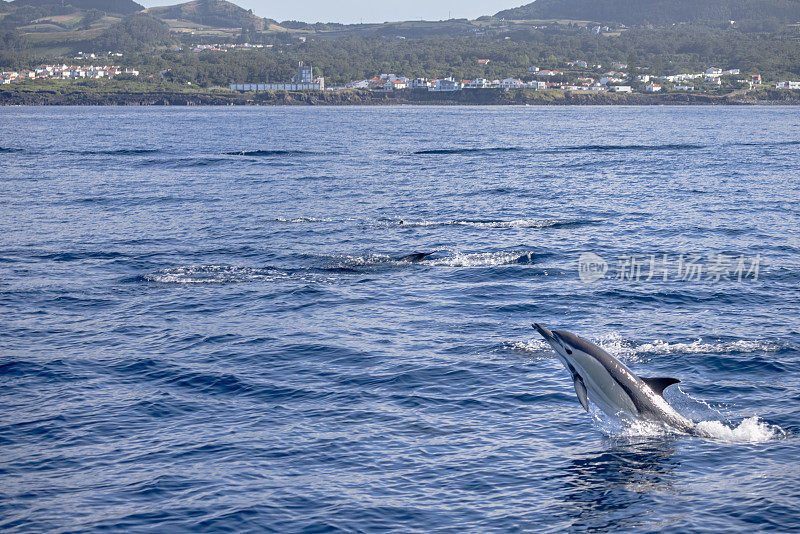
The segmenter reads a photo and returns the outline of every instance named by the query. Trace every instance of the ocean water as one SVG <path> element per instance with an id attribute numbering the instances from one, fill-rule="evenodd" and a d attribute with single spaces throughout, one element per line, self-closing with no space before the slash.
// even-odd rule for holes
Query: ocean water
<path id="1" fill-rule="evenodd" d="M 349 108 L 30 108 L 0 108 L 0 529 L 4 532 L 654 532 L 797 531 L 800 519 L 800 110 L 791 107 L 491 108 L 431 107 Z M 628 423 L 581 409 L 568 374 L 529 324 L 534 321 L 592 339 L 643 376 L 674 376 L 681 380 L 665 397 L 713 438 L 689 436 L 649 423 Z M 418 263 L 398 259 L 414 252 L 431 253 Z"/>

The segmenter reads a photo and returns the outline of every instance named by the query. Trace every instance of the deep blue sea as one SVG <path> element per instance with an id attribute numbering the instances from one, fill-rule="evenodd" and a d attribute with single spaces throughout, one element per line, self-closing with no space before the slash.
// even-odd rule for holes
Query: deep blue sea
<path id="1" fill-rule="evenodd" d="M 800 522 L 800 107 L 45 108 L 0 108 L 0 532 L 273 532 L 282 533 L 689 532 L 798 531 Z M 664 395 L 681 412 L 701 424 L 714 439 L 686 435 L 655 424 L 624 423 L 580 407 L 569 374 L 534 330 L 531 321 L 588 337 L 642 375 L 680 378 Z M 398 260 L 415 252 L 430 253 L 420 262 Z"/>

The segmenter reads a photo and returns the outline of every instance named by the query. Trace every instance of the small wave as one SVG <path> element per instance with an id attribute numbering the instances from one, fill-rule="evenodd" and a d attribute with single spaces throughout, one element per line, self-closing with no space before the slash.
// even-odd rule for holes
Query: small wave
<path id="1" fill-rule="evenodd" d="M 269 267 L 260 268 L 236 266 L 212 265 L 201 265 L 199 266 L 184 266 L 165 269 L 142 277 L 146 281 L 152 282 L 174 284 L 215 284 L 253 282 L 272 282 L 285 280 L 292 277 L 292 273 Z"/>
<path id="2" fill-rule="evenodd" d="M 504 342 L 502 346 L 506 350 L 523 354 L 527 356 L 544 357 L 550 356 L 551 346 L 544 341 L 531 340 L 529 341 L 514 341 Z"/>
<path id="3" fill-rule="evenodd" d="M 616 357 L 628 361 L 638 361 L 643 355 L 666 354 L 746 354 L 760 352 L 776 352 L 786 348 L 782 344 L 767 340 L 745 340 L 710 342 L 704 342 L 701 338 L 689 343 L 684 342 L 672 343 L 661 340 L 655 340 L 651 342 L 636 344 L 626 340 L 618 333 L 612 333 L 593 338 L 593 341 L 602 348 Z"/>
<path id="4" fill-rule="evenodd" d="M 7 147 L 0 147 L 0 153 L 12 153 L 21 152 L 25 151 L 23 149 Z"/>
<path id="5" fill-rule="evenodd" d="M 179 168 L 181 169 L 195 167 L 201 167 L 229 163 L 228 159 L 216 157 L 189 157 L 185 158 L 150 159 L 142 160 L 139 164 L 142 166 L 161 166 L 169 168 Z"/>
<path id="6" fill-rule="evenodd" d="M 296 156 L 311 155 L 323 155 L 323 153 L 298 150 L 252 150 L 250 151 L 236 151 L 223 153 L 224 155 L 233 156 L 262 157 Z"/>
<path id="7" fill-rule="evenodd" d="M 90 156 L 94 155 L 101 156 L 127 156 L 144 155 L 160 153 L 161 149 L 132 149 L 118 149 L 96 150 L 87 150 L 75 151 L 69 150 L 64 152 L 69 153 Z"/>
<path id="8" fill-rule="evenodd" d="M 329 218 L 302 217 L 301 217 L 290 218 L 279 217 L 273 220 L 276 222 L 296 224 L 308 223 L 327 222 L 334 222 L 334 220 Z"/>
<path id="9" fill-rule="evenodd" d="M 669 354 L 746 354 L 768 352 L 779 352 L 787 347 L 782 344 L 768 340 L 745 340 L 710 342 L 704 342 L 700 339 L 690 343 L 670 343 L 659 339 L 652 342 L 636 344 L 625 339 L 617 332 L 589 338 L 593 342 L 615 357 L 623 361 L 631 363 L 637 363 L 645 360 L 647 356 Z M 549 344 L 536 339 L 525 341 L 508 342 L 504 344 L 506 349 L 538 356 L 540 352 L 551 350 Z"/>
<path id="10" fill-rule="evenodd" d="M 413 155 L 463 155 L 484 154 L 504 152 L 511 152 L 524 150 L 520 147 L 490 147 L 488 148 L 463 148 L 441 149 L 432 149 L 420 150 L 410 153 Z"/>
<path id="11" fill-rule="evenodd" d="M 589 144 L 591 145 L 580 145 L 557 147 L 551 150 L 545 151 L 545 153 L 573 152 L 584 151 L 594 152 L 615 151 L 648 151 L 671 150 L 690 150 L 706 148 L 706 145 L 690 144 L 674 144 L 652 145 L 636 144 L 616 145 Z"/>
<path id="12" fill-rule="evenodd" d="M 436 258 L 425 261 L 427 265 L 454 267 L 492 267 L 505 265 L 522 264 L 529 264 L 533 263 L 533 253 L 525 252 L 488 252 L 486 253 L 479 253 L 465 254 L 457 253 L 451 256 L 443 258 Z"/>
<path id="13" fill-rule="evenodd" d="M 362 256 L 330 256 L 334 263 L 327 269 L 337 271 L 360 271 L 366 269 L 386 267 L 401 267 L 405 268 L 410 266 L 459 267 L 490 267 L 506 265 L 531 265 L 535 263 L 536 253 L 525 251 L 510 251 L 464 254 L 458 253 L 442 257 L 431 257 L 432 254 L 441 254 L 437 252 L 426 253 L 424 258 L 419 261 L 408 261 L 400 256 L 391 256 L 384 254 L 373 254 Z"/>
<path id="14" fill-rule="evenodd" d="M 787 141 L 767 142 L 750 142 L 734 143 L 733 146 L 789 146 L 800 145 L 800 141 L 791 140 Z"/>
<path id="15" fill-rule="evenodd" d="M 395 221 L 394 224 L 404 227 L 424 227 L 447 226 L 466 226 L 478 228 L 517 229 L 523 229 L 527 228 L 536 229 L 550 229 L 574 227 L 586 225 L 596 224 L 597 221 L 591 220 L 566 220 L 544 219 L 525 219 L 503 220 L 489 219 L 485 220 L 481 219 L 454 219 L 450 220 L 429 220 L 411 221 L 403 220 Z"/>

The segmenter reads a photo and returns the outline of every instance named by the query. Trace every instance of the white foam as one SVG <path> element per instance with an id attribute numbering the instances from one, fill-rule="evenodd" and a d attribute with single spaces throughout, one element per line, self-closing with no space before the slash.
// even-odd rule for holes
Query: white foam
<path id="1" fill-rule="evenodd" d="M 744 420 L 736 426 L 730 426 L 720 421 L 702 421 L 697 423 L 696 434 L 702 438 L 735 443 L 761 443 L 786 438 L 786 432 L 778 426 L 761 421 L 756 415 Z M 633 438 L 653 438 L 684 434 L 683 433 L 661 422 L 641 420 L 629 420 L 609 417 L 592 404 L 590 414 L 594 422 L 601 432 L 611 437 L 628 439 Z"/>
<path id="2" fill-rule="evenodd" d="M 488 253 L 479 253 L 467 254 L 457 253 L 448 257 L 428 260 L 424 264 L 429 265 L 455 267 L 488 267 L 506 265 L 517 263 L 518 258 L 526 254 L 519 252 L 490 252 Z"/>
<path id="3" fill-rule="evenodd" d="M 770 352 L 781 350 L 784 346 L 779 343 L 768 340 L 747 340 L 708 342 L 698 339 L 690 343 L 681 342 L 671 343 L 661 340 L 643 343 L 638 345 L 626 340 L 619 333 L 614 332 L 593 337 L 592 341 L 617 358 L 625 361 L 634 362 L 641 360 L 642 356 L 660 354 L 724 354 Z"/>
<path id="4" fill-rule="evenodd" d="M 702 339 L 698 339 L 690 343 L 670 343 L 660 340 L 655 340 L 650 343 L 645 343 L 635 348 L 636 352 L 640 353 L 644 352 L 651 353 L 685 353 L 689 354 L 700 353 L 736 353 L 767 352 L 780 350 L 782 348 L 780 344 L 774 342 L 763 340 L 739 340 L 735 341 L 711 343 L 702 341 Z"/>
<path id="5" fill-rule="evenodd" d="M 399 226 L 410 227 L 454 226 L 466 226 L 478 228 L 518 229 L 523 228 L 532 228 L 536 229 L 547 228 L 563 224 L 575 223 L 580 221 L 561 221 L 553 219 L 544 219 L 534 218 L 532 219 L 494 220 L 480 221 L 452 219 L 454 220 L 421 220 L 415 221 L 401 220 L 396 222 Z"/>
<path id="6" fill-rule="evenodd" d="M 503 342 L 503 348 L 514 352 L 518 352 L 526 355 L 544 357 L 549 355 L 547 351 L 551 348 L 549 344 L 544 341 L 533 340 L 531 341 L 525 341 Z"/>
<path id="7" fill-rule="evenodd" d="M 295 224 L 305 223 L 328 222 L 334 222 L 333 219 L 327 218 L 301 217 L 291 218 L 287 218 L 279 217 L 274 220 L 277 222 L 281 222 Z"/>
<path id="8" fill-rule="evenodd" d="M 208 284 L 231 283 L 259 281 L 264 282 L 273 282 L 290 278 L 290 273 L 271 268 L 261 268 L 219 265 L 199 265 L 197 266 L 185 266 L 170 268 L 143 276 L 148 281 L 162 283 L 187 284 Z"/>
<path id="9" fill-rule="evenodd" d="M 702 421 L 697 424 L 697 430 L 701 436 L 712 439 L 737 443 L 758 443 L 786 438 L 786 432 L 778 426 L 770 424 L 760 420 L 757 416 L 753 416 L 744 420 L 737 426 L 731 427 L 719 421 Z"/>

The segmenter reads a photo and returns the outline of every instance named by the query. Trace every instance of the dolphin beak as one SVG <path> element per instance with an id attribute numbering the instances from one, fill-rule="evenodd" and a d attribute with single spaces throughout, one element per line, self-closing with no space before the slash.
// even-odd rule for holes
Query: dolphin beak
<path id="1" fill-rule="evenodd" d="M 539 333 L 543 338 L 549 342 L 555 340 L 555 336 L 551 331 L 544 327 L 536 323 L 531 324 Z"/>

